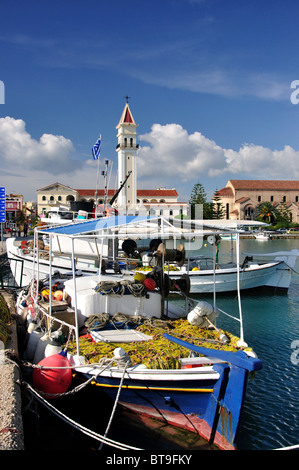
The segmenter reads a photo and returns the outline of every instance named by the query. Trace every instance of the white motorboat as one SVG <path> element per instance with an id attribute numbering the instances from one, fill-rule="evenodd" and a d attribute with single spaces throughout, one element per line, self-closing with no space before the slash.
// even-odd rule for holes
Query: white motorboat
<path id="1" fill-rule="evenodd" d="M 52 275 L 57 270 L 63 275 L 72 269 L 72 253 L 74 253 L 76 268 L 84 274 L 95 274 L 105 266 L 108 273 L 119 273 L 128 268 L 135 269 L 139 263 L 145 265 L 140 268 L 147 273 L 151 270 L 150 259 L 146 253 L 150 247 L 139 247 L 135 258 L 134 252 L 138 244 L 133 245 L 133 251 L 125 256 L 121 258 L 118 245 L 119 240 L 146 239 L 159 239 L 162 230 L 167 230 L 172 234 L 165 244 L 165 249 L 176 247 L 179 242 L 183 241 L 185 249 L 185 262 L 177 265 L 173 271 L 171 261 L 167 275 L 176 282 L 186 273 L 190 278 L 190 293 L 212 293 L 215 285 L 217 292 L 229 292 L 237 290 L 237 275 L 240 270 L 240 289 L 247 289 L 259 288 L 264 286 L 284 290 L 289 288 L 296 259 L 299 254 L 299 249 L 284 253 L 283 257 L 273 254 L 272 260 L 264 261 L 254 261 L 250 256 L 245 257 L 240 263 L 222 263 L 216 260 L 219 240 L 219 234 L 215 239 L 215 226 L 206 226 L 206 221 L 185 223 L 183 228 L 162 218 L 137 216 L 133 217 L 120 216 L 100 219 L 92 219 L 76 224 L 66 225 L 55 228 L 44 228 L 38 232 L 38 238 L 43 239 L 55 230 L 55 234 L 51 238 L 51 246 L 38 245 L 36 237 L 31 249 L 25 241 L 19 247 L 12 238 L 7 239 L 7 255 L 9 259 L 11 270 L 16 282 L 20 286 L 27 286 L 32 279 L 34 264 L 38 263 L 41 276 L 46 276 L 49 272 L 50 265 Z M 199 234 L 202 242 L 204 236 L 214 247 L 215 253 L 212 259 L 208 260 L 200 256 L 195 258 L 188 254 L 201 248 L 202 243 L 196 245 L 192 240 L 195 234 Z M 110 227 L 113 231 L 115 238 L 109 240 L 103 236 Z M 74 237 L 69 237 L 76 229 L 80 230 L 80 236 Z M 223 229 L 218 227 L 218 233 L 226 233 Z M 236 230 L 231 233 L 236 237 Z"/>
<path id="2" fill-rule="evenodd" d="M 261 241 L 269 241 L 270 239 L 270 234 L 267 232 L 260 232 L 258 233 L 254 233 L 254 236 L 256 240 Z"/>

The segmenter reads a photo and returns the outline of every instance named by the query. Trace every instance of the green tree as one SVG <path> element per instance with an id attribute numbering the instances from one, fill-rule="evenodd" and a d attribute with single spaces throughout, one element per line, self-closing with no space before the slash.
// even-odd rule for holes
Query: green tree
<path id="1" fill-rule="evenodd" d="M 221 198 L 218 193 L 218 190 L 216 190 L 213 197 L 212 210 L 212 219 L 223 219 L 225 216 L 225 209 L 221 201 Z"/>
<path id="2" fill-rule="evenodd" d="M 207 197 L 206 192 L 202 184 L 198 182 L 193 187 L 190 198 L 189 203 L 191 206 L 191 219 L 200 218 L 207 219 L 211 218 L 211 203 L 207 203 Z"/>
<path id="3" fill-rule="evenodd" d="M 256 219 L 271 224 L 273 224 L 276 219 L 277 219 L 277 214 L 278 214 L 276 209 L 272 203 L 268 201 L 266 201 L 259 204 L 256 209 L 257 213 L 257 215 Z"/>
<path id="4" fill-rule="evenodd" d="M 278 205 L 277 210 L 277 218 L 276 222 L 277 227 L 283 227 L 288 228 L 290 225 L 292 220 L 292 216 L 291 211 L 287 209 L 286 203 L 282 200 L 280 204 Z"/>

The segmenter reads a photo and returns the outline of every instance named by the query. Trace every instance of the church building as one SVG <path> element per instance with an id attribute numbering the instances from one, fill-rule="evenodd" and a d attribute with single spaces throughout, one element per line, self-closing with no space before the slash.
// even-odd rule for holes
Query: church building
<path id="1" fill-rule="evenodd" d="M 224 188 L 220 189 L 217 193 L 224 209 L 226 219 L 234 220 L 238 219 L 245 220 L 254 220 L 257 214 L 257 206 L 263 202 L 271 202 L 274 207 L 278 207 L 280 203 L 284 203 L 286 207 L 291 213 L 292 221 L 295 223 L 299 222 L 299 181 L 273 180 L 229 180 Z"/>

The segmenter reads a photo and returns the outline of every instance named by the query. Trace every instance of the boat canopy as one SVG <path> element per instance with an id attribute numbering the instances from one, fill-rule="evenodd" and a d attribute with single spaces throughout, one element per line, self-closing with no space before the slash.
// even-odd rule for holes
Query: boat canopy
<path id="1" fill-rule="evenodd" d="M 218 220 L 200 220 L 178 219 L 169 219 L 162 216 L 155 216 L 151 215 L 145 216 L 138 215 L 134 216 L 122 215 L 114 215 L 116 216 L 106 217 L 75 222 L 66 225 L 53 227 L 53 226 L 43 228 L 38 230 L 38 232 L 59 235 L 78 236 L 90 233 L 101 232 L 111 229 L 116 229 L 119 227 L 130 226 L 134 226 L 145 223 L 154 226 L 154 224 L 158 224 L 166 229 L 167 227 L 182 233 L 195 231 L 200 232 L 208 230 L 231 233 L 242 232 L 242 230 L 239 230 L 237 221 Z M 248 223 L 248 220 L 246 225 L 264 225 L 263 223 L 255 222 Z"/>
<path id="2" fill-rule="evenodd" d="M 108 217 L 94 219 L 90 219 L 82 222 L 74 223 L 67 225 L 48 228 L 43 229 L 39 229 L 39 232 L 66 235 L 77 235 L 86 234 L 92 232 L 102 231 L 106 229 L 112 228 L 116 228 L 124 225 L 143 222 L 153 220 L 153 217 L 147 216 L 114 216 Z"/>

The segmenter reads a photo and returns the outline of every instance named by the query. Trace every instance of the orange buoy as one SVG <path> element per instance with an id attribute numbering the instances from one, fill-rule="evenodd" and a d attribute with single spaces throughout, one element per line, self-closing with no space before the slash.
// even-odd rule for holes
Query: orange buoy
<path id="1" fill-rule="evenodd" d="M 156 286 L 156 282 L 151 278 L 146 278 L 143 283 L 146 288 L 148 291 L 152 291 L 154 290 Z"/>
<path id="2" fill-rule="evenodd" d="M 38 363 L 39 367 L 43 365 L 44 369 L 35 368 L 33 372 L 33 384 L 36 390 L 40 392 L 48 398 L 56 398 L 47 395 L 52 395 L 65 393 L 68 389 L 72 380 L 72 371 L 69 360 L 67 358 L 64 352 L 47 357 Z M 54 369 L 54 367 L 66 367 L 66 369 Z"/>

